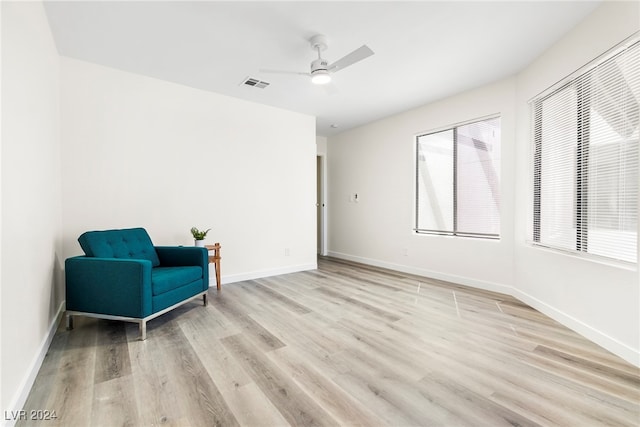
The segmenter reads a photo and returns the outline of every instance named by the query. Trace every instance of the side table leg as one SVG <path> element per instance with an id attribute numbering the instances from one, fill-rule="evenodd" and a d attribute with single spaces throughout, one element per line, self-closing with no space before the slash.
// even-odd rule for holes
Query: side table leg
<path id="1" fill-rule="evenodd" d="M 216 280 L 217 290 L 221 290 L 221 282 L 220 261 L 221 257 L 220 252 L 221 247 L 219 243 L 215 243 L 214 245 L 207 245 L 206 248 L 210 251 L 214 251 L 214 255 L 209 255 L 208 259 L 209 263 L 213 263 L 215 268 Z"/>
<path id="2" fill-rule="evenodd" d="M 220 243 L 216 242 L 214 246 L 215 263 L 216 277 L 217 290 L 221 290 L 220 265 L 220 260 L 221 258 L 220 253 L 221 247 Z"/>
<path id="3" fill-rule="evenodd" d="M 217 289 L 220 290 L 221 288 L 220 269 L 220 262 L 218 258 L 215 263 L 216 277 Z"/>

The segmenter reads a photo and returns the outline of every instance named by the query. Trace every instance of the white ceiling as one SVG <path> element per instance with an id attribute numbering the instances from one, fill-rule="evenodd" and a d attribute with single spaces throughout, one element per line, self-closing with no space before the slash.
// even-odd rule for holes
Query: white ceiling
<path id="1" fill-rule="evenodd" d="M 318 1 L 284 2 L 152 1 L 130 2 L 94 1 L 46 2 L 45 6 L 59 54 L 201 89 L 317 116 L 317 134 L 327 136 L 515 74 L 529 63 L 578 23 L 598 5 L 598 1 L 482 1 L 338 2 Z M 330 63 L 366 43 L 376 54 L 334 75 L 336 94 L 330 94 L 321 86 L 312 85 L 306 76 L 261 73 L 258 69 L 267 68 L 307 72 L 316 54 L 309 48 L 308 39 L 318 32 L 328 37 L 330 47 L 322 54 Z M 270 86 L 260 89 L 239 84 L 248 76 L 269 82 Z"/>

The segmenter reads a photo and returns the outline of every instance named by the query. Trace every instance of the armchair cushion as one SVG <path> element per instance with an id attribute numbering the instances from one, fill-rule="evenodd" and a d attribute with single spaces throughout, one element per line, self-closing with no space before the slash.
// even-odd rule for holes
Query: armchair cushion
<path id="1" fill-rule="evenodd" d="M 151 279 L 152 283 L 152 292 L 154 296 L 156 296 L 185 285 L 195 281 L 200 281 L 203 276 L 203 269 L 198 266 L 190 266 L 186 267 L 157 267 L 152 269 Z"/>
<path id="2" fill-rule="evenodd" d="M 97 231 L 91 231 L 83 233 L 78 239 L 81 246 L 86 255 L 90 257 L 128 259 L 141 259 L 151 261 L 152 267 L 156 267 L 160 265 L 160 261 L 149 236 L 144 228 L 132 228 L 128 229 Z"/>

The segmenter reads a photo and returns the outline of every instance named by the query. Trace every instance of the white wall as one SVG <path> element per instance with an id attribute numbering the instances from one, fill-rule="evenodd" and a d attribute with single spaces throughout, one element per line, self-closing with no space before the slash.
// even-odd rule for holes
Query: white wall
<path id="1" fill-rule="evenodd" d="M 1 383 L 1 409 L 9 411 L 21 408 L 48 346 L 51 328 L 55 326 L 63 298 L 61 235 L 61 189 L 59 121 L 59 60 L 41 2 L 2 2 L 2 113 L 1 180 L 2 202 L 1 269 L 2 341 Z"/>
<path id="2" fill-rule="evenodd" d="M 640 278 L 637 267 L 628 269 L 582 259 L 532 247 L 525 243 L 530 234 L 531 188 L 529 145 L 530 132 L 528 100 L 589 62 L 640 29 L 640 2 L 605 2 L 594 13 L 539 58 L 517 77 L 517 88 L 518 146 L 516 160 L 517 167 L 516 240 L 516 274 L 517 296 L 584 335 L 635 364 L 640 366 Z"/>
<path id="3" fill-rule="evenodd" d="M 640 24 L 638 2 L 604 2 L 597 10 L 518 76 L 442 100 L 329 138 L 329 253 L 335 256 L 512 294 L 636 365 L 640 365 L 639 351 L 640 347 L 640 280 L 637 268 L 627 269 L 586 260 L 530 246 L 526 242 L 530 234 L 531 186 L 529 149 L 530 145 L 528 100 L 638 30 Z M 490 114 L 502 113 L 501 238 L 499 242 L 485 240 L 416 235 L 411 232 L 414 216 L 415 134 Z M 350 194 L 358 193 L 360 202 L 350 202 Z"/>
<path id="4" fill-rule="evenodd" d="M 62 109 L 64 257 L 82 253 L 76 239 L 85 230 L 143 226 L 148 230 L 156 245 L 193 245 L 190 227 L 212 228 L 206 242 L 220 242 L 222 246 L 222 276 L 225 283 L 260 276 L 312 268 L 316 266 L 315 166 L 316 156 L 315 117 L 257 104 L 72 59 L 62 57 Z"/>
<path id="5" fill-rule="evenodd" d="M 513 189 L 513 164 L 515 119 L 514 114 L 514 79 L 507 80 L 468 92 L 334 136 L 329 138 L 329 251 L 331 255 L 506 292 L 514 282 L 513 257 Z M 462 239 L 443 236 L 421 235 L 414 234 L 415 166 L 415 137 L 422 132 L 500 112 L 502 119 L 502 179 L 501 184 L 502 206 L 501 240 L 497 241 L 482 239 Z M 350 195 L 358 193 L 358 203 L 350 201 Z"/>
<path id="6" fill-rule="evenodd" d="M 319 156 L 328 154 L 327 153 L 327 148 L 328 140 L 326 137 L 320 136 L 316 136 L 316 140 L 317 154 Z"/>

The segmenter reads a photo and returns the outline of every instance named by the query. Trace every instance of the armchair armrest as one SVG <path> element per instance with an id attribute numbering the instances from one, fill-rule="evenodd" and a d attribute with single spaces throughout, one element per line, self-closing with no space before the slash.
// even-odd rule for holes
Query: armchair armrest
<path id="1" fill-rule="evenodd" d="M 199 266 L 204 267 L 208 265 L 208 252 L 206 248 L 191 246 L 155 246 L 156 252 L 160 260 L 160 266 Z"/>
<path id="2" fill-rule="evenodd" d="M 132 259 L 100 258 L 81 256 L 69 258 L 65 261 L 66 291 L 66 310 L 96 313 L 118 316 L 142 318 L 152 314 L 152 300 L 151 277 L 152 264 L 150 260 Z"/>

